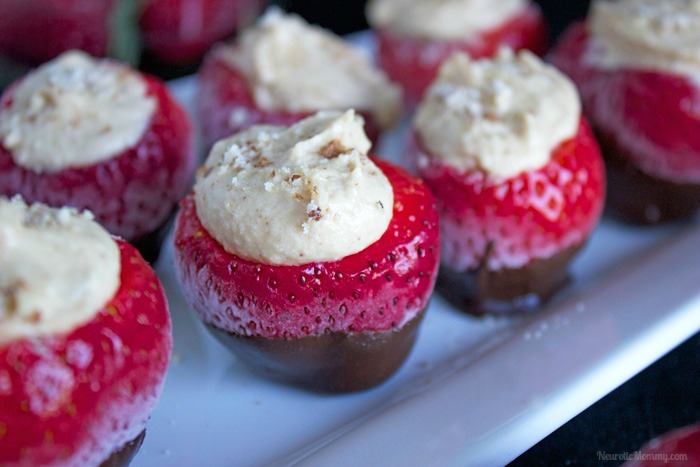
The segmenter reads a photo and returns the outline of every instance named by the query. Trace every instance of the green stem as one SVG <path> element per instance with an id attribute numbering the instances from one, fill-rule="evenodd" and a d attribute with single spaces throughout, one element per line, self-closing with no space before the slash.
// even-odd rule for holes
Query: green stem
<path id="1" fill-rule="evenodd" d="M 126 63 L 134 67 L 138 67 L 141 55 L 142 47 L 142 42 L 138 24 L 142 8 L 142 0 L 113 0 L 114 4 L 109 18 L 110 38 L 108 49 L 108 55 Z"/>

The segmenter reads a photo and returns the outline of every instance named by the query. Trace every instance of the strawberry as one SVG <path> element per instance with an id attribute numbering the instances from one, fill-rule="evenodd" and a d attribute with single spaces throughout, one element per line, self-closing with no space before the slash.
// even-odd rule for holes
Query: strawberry
<path id="1" fill-rule="evenodd" d="M 107 230 L 137 244 L 148 259 L 153 260 L 157 257 L 160 229 L 164 226 L 177 203 L 187 190 L 194 171 L 195 159 L 190 122 L 185 111 L 174 99 L 164 84 L 156 78 L 144 75 L 149 95 L 157 99 L 157 109 L 147 130 L 136 145 L 110 159 L 90 166 L 38 173 L 15 164 L 9 151 L 0 144 L 0 195 L 9 196 L 20 193 L 29 203 L 40 202 L 56 207 L 67 206 L 90 210 Z M 0 112 L 12 103 L 13 88 L 9 88 L 0 99 Z"/>
<path id="2" fill-rule="evenodd" d="M 566 265 L 576 251 L 585 241 L 599 221 L 604 199 L 604 169 L 597 144 L 585 120 L 581 119 L 577 136 L 562 143 L 554 150 L 550 162 L 542 168 L 500 181 L 495 180 L 478 171 L 464 173 L 447 166 L 423 150 L 416 135 L 411 157 L 419 161 L 420 174 L 437 197 L 441 217 L 443 270 L 438 288 L 459 307 L 477 313 L 498 311 L 502 308 L 531 308 L 553 293 L 565 279 Z"/>
<path id="3" fill-rule="evenodd" d="M 440 64 L 456 52 L 465 52 L 473 58 L 493 57 L 501 47 L 508 47 L 515 50 L 528 49 L 541 56 L 546 52 L 548 41 L 547 29 L 541 12 L 535 4 L 530 4 L 524 12 L 506 23 L 492 30 L 483 32 L 479 36 L 458 41 L 441 41 L 406 37 L 385 29 L 377 30 L 378 54 L 378 61 L 391 80 L 402 85 L 407 106 L 414 107 L 420 100 L 424 92 L 437 75 Z"/>
<path id="4" fill-rule="evenodd" d="M 645 70 L 623 69 L 612 71 L 598 69 L 585 58 L 590 46 L 590 38 L 584 22 L 573 25 L 550 54 L 552 62 L 571 77 L 580 89 L 585 111 L 599 137 L 608 168 L 610 192 L 608 208 L 618 217 L 634 223 L 652 223 L 690 217 L 700 208 L 700 139 L 694 137 L 700 130 L 700 114 L 694 110 L 700 103 L 700 87 L 689 78 L 677 75 Z"/>
<path id="5" fill-rule="evenodd" d="M 16 60 L 36 65 L 49 60 L 70 49 L 81 49 L 94 56 L 104 56 L 107 52 L 109 44 L 109 17 L 114 0 L 0 0 L 0 52 Z"/>
<path id="6" fill-rule="evenodd" d="M 172 0 L 143 0 L 142 10 L 139 23 L 146 51 L 162 62 L 173 65 L 183 65 L 198 61 L 212 45 L 231 36 L 255 17 L 265 4 L 264 0 Z"/>
<path id="7" fill-rule="evenodd" d="M 660 465 L 675 466 L 698 465 L 700 462 L 700 424 L 697 424 L 673 430 L 651 441 L 642 447 L 641 451 L 634 453 L 639 455 L 625 463 L 622 467 L 652 467 Z"/>
<path id="8" fill-rule="evenodd" d="M 148 418 L 160 396 L 172 346 L 171 324 L 164 292 L 154 272 L 133 247 L 116 239 L 121 255 L 120 287 L 115 295 L 91 321 L 64 335 L 50 335 L 16 340 L 0 347 L 0 465 L 98 465 L 131 441 L 138 444 Z M 127 445 L 126 450 L 139 447 Z"/>
<path id="9" fill-rule="evenodd" d="M 198 88 L 197 111 L 202 131 L 203 142 L 207 148 L 218 140 L 235 133 L 254 124 L 290 125 L 311 115 L 316 112 L 295 112 L 263 110 L 257 107 L 247 80 L 239 71 L 231 66 L 225 58 L 229 46 L 223 45 L 209 53 L 198 73 Z M 378 141 L 380 129 L 370 112 L 355 109 L 365 119 L 365 131 L 372 142 Z"/>
<path id="10" fill-rule="evenodd" d="M 137 65 L 142 47 L 149 57 L 162 65 L 181 66 L 196 64 L 214 43 L 232 36 L 240 28 L 252 20 L 264 6 L 266 0 L 0 0 L 0 52 L 17 61 L 34 65 L 38 65 L 54 58 L 67 50 L 80 49 L 94 56 L 111 56 Z"/>
<path id="11" fill-rule="evenodd" d="M 438 238 L 438 218 L 431 193 L 422 182 L 385 162 L 374 161 L 391 182 L 394 192 L 394 213 L 388 229 L 380 239 L 362 251 L 335 261 L 291 266 L 268 265 L 242 259 L 226 251 L 200 224 L 192 194 L 182 202 L 175 229 L 175 255 L 176 267 L 186 300 L 198 316 L 212 331 L 236 349 L 239 358 L 271 376 L 320 391 L 341 392 L 363 389 L 378 384 L 395 371 L 405 358 L 415 338 L 414 329 L 428 303 L 434 284 L 439 257 Z M 399 351 L 376 345 L 400 334 L 401 329 L 410 327 L 411 332 Z M 352 371 L 378 375 L 362 381 L 349 381 L 343 373 Z M 304 354 L 304 348 L 313 349 L 324 339 L 329 340 L 318 353 Z M 264 348 L 272 349 L 272 355 L 265 354 Z"/>

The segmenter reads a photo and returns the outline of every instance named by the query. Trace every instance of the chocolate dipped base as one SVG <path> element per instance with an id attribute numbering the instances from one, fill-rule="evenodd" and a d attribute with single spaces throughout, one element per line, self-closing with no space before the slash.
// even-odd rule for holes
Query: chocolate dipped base
<path id="1" fill-rule="evenodd" d="M 100 467 L 124 467 L 128 466 L 140 448 L 145 437 L 145 429 L 134 439 L 126 443 L 119 449 L 113 452 L 110 457 L 100 464 Z"/>
<path id="2" fill-rule="evenodd" d="M 267 378 L 321 393 L 346 393 L 366 390 L 383 382 L 396 372 L 406 359 L 414 345 L 418 332 L 418 328 L 424 314 L 424 310 L 404 324 L 401 328 L 382 332 L 343 333 L 339 332 L 290 339 L 243 336 L 228 332 L 210 324 L 206 324 L 207 329 L 248 367 Z"/>
<path id="3" fill-rule="evenodd" d="M 436 291 L 455 307 L 472 315 L 501 314 L 516 312 L 533 311 L 550 299 L 552 295 L 570 280 L 568 265 L 584 245 L 578 245 L 564 250 L 548 258 L 537 259 L 520 268 L 492 270 L 486 267 L 487 259 L 475 270 L 463 272 L 454 270 L 447 266 L 441 266 L 436 285 Z"/>
<path id="4" fill-rule="evenodd" d="M 626 154 L 611 138 L 603 136 L 599 130 L 597 135 L 606 164 L 608 194 L 605 208 L 615 217 L 629 223 L 641 225 L 650 225 L 692 218 L 700 208 L 700 184 L 686 183 L 678 183 L 652 176 L 638 168 Z"/>

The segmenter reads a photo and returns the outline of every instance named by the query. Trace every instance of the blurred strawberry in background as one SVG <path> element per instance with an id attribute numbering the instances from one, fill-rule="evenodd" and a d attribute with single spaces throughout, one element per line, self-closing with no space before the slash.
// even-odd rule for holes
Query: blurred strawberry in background
<path id="1" fill-rule="evenodd" d="M 66 50 L 77 48 L 85 51 L 94 56 L 105 56 L 109 46 L 109 17 L 115 0 L 0 0 L 0 52 L 12 59 L 35 65 L 50 60 Z"/>
<path id="2" fill-rule="evenodd" d="M 45 62 L 70 49 L 81 49 L 95 56 L 111 56 L 137 66 L 142 57 L 165 66 L 185 67 L 198 64 L 204 53 L 216 42 L 234 35 L 238 29 L 257 16 L 264 6 L 266 0 L 0 0 L 0 53 L 12 60 L 33 66 Z"/>
<path id="3" fill-rule="evenodd" d="M 211 46 L 218 41 L 228 38 L 257 16 L 264 6 L 264 0 L 142 0 L 143 6 L 139 22 L 145 50 L 156 59 L 169 64 L 185 64 L 198 61 Z"/>

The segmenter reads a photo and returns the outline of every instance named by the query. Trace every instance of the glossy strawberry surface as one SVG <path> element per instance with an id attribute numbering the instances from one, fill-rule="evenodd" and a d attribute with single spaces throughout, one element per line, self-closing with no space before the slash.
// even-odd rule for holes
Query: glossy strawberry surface
<path id="1" fill-rule="evenodd" d="M 375 161 L 392 185 L 394 192 L 394 213 L 388 229 L 380 239 L 362 251 L 333 262 L 323 262 L 292 266 L 269 265 L 243 259 L 226 251 L 202 226 L 197 216 L 193 195 L 183 201 L 177 220 L 174 240 L 176 269 L 187 301 L 201 319 L 206 323 L 240 336 L 260 336 L 270 338 L 295 338 L 335 332 L 352 333 L 392 330 L 424 310 L 433 289 L 439 258 L 438 235 L 438 217 L 432 195 L 422 182 L 385 162 Z"/>
<path id="2" fill-rule="evenodd" d="M 462 172 L 447 166 L 421 149 L 420 141 L 415 143 L 413 157 L 419 160 L 420 174 L 434 193 L 441 213 L 442 247 L 442 263 L 456 271 L 465 271 L 483 267 L 493 270 L 519 268 L 538 258 L 547 258 L 568 248 L 580 245 L 586 240 L 599 221 L 603 207 L 605 186 L 603 163 L 597 144 L 586 122 L 582 119 L 576 137 L 562 143 L 554 150 L 550 162 L 542 168 L 503 180 L 495 180 L 480 171 Z"/>
<path id="3" fill-rule="evenodd" d="M 424 92 L 437 75 L 440 64 L 455 52 L 464 52 L 474 58 L 493 57 L 502 46 L 517 50 L 528 49 L 541 56 L 546 52 L 548 44 L 548 33 L 542 14 L 536 5 L 530 4 L 524 12 L 498 27 L 480 34 L 476 37 L 471 37 L 458 41 L 443 41 L 416 39 L 398 35 L 388 30 L 377 30 L 378 52 L 378 61 L 391 80 L 402 85 L 406 102 L 411 107 L 418 103 Z"/>
<path id="4" fill-rule="evenodd" d="M 266 1 L 260 0 L 144 0 L 139 24 L 143 39 L 145 49 L 163 62 L 176 65 L 189 63 L 199 60 L 213 44 L 229 37 L 252 20 L 259 13 Z"/>
<path id="5" fill-rule="evenodd" d="M 678 183 L 700 183 L 700 93 L 700 85 L 683 76 L 647 70 L 624 69 L 611 71 L 596 68 L 585 58 L 591 46 L 590 39 L 585 23 L 579 22 L 572 26 L 563 36 L 549 57 L 553 64 L 569 75 L 579 88 L 584 105 L 584 109 L 594 128 L 639 168 L 649 175 Z"/>
<path id="6" fill-rule="evenodd" d="M 38 173 L 15 164 L 11 154 L 0 144 L 0 195 L 10 196 L 20 193 L 28 203 L 39 202 L 58 207 L 67 205 L 92 211 L 99 222 L 113 234 L 131 240 L 157 230 L 167 219 L 173 209 L 189 187 L 196 161 L 192 139 L 191 125 L 184 110 L 173 98 L 163 83 L 155 78 L 144 75 L 149 95 L 157 100 L 157 108 L 147 129 L 137 144 L 131 148 L 107 160 L 85 167 L 68 168 L 54 173 Z M 0 99 L 0 109 L 6 109 L 11 103 L 13 91 L 10 87 Z"/>
<path id="7" fill-rule="evenodd" d="M 700 423 L 685 427 L 676 429 L 657 438 L 647 443 L 640 451 L 636 451 L 632 454 L 637 457 L 625 463 L 623 467 L 654 467 L 658 466 L 681 467 L 693 465 L 700 465 Z"/>
<path id="8" fill-rule="evenodd" d="M 70 49 L 81 49 L 94 56 L 103 56 L 107 53 L 109 42 L 109 17 L 114 0 L 0 0 L 0 53 L 19 61 L 37 65 L 53 58 Z"/>
<path id="9" fill-rule="evenodd" d="M 138 436 L 144 429 L 148 418 L 160 396 L 172 346 L 171 324 L 164 293 L 156 274 L 132 246 L 118 240 L 121 257 L 121 284 L 116 294 L 97 314 L 92 320 L 69 333 L 17 340 L 0 347 L 0 465 L 98 465 L 124 444 Z"/>
<path id="10" fill-rule="evenodd" d="M 265 110 L 258 107 L 255 102 L 247 79 L 237 70 L 228 63 L 225 57 L 229 46 L 223 45 L 216 48 L 209 54 L 198 73 L 198 86 L 197 113 L 202 133 L 203 144 L 208 147 L 218 140 L 233 134 L 254 124 L 290 125 L 307 117 L 316 112 L 294 112 Z M 371 114 L 361 109 L 354 109 L 365 119 L 365 131 L 370 139 L 376 143 L 379 136 L 379 128 Z"/>

